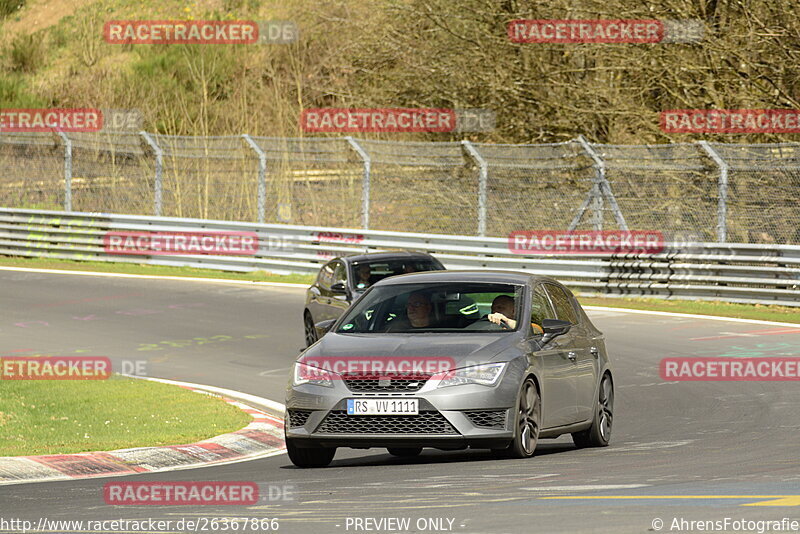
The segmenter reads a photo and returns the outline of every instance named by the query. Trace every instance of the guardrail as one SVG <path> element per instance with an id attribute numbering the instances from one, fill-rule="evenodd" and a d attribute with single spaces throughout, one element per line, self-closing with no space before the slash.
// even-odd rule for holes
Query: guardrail
<path id="1" fill-rule="evenodd" d="M 656 254 L 627 253 L 594 255 L 572 254 L 524 256 L 510 252 L 506 238 L 493 238 L 222 221 L 114 214 L 48 211 L 0 208 L 0 255 L 193 267 L 245 272 L 263 269 L 277 274 L 314 273 L 330 258 L 348 253 L 394 249 L 418 250 L 435 254 L 448 269 L 498 269 L 524 271 L 555 277 L 578 292 L 614 296 L 638 296 L 800 306 L 800 246 L 721 243 L 695 243 L 688 246 L 668 245 L 663 252 Z M 111 254 L 104 249 L 103 236 L 110 231 L 190 232 L 207 231 L 255 232 L 259 238 L 258 252 L 252 256 L 166 255 L 147 256 Z"/>

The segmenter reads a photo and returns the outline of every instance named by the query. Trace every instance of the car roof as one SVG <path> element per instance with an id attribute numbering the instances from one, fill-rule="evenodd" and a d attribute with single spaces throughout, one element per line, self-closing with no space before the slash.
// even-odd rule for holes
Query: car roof
<path id="1" fill-rule="evenodd" d="M 387 251 L 383 252 L 378 252 L 343 256 L 339 258 L 347 263 L 352 263 L 364 261 L 373 261 L 401 259 L 411 260 L 418 259 L 430 260 L 434 258 L 430 255 L 422 252 L 404 251 Z"/>
<path id="2" fill-rule="evenodd" d="M 473 282 L 501 283 L 525 285 L 530 281 L 539 282 L 553 282 L 562 285 L 552 278 L 535 274 L 515 271 L 493 270 L 447 270 L 445 271 L 430 271 L 393 276 L 376 282 L 373 286 L 384 285 L 419 283 Z"/>

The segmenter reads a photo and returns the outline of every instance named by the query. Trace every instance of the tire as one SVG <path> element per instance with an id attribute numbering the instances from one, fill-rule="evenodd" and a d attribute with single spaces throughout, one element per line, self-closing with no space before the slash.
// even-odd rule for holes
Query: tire
<path id="1" fill-rule="evenodd" d="M 316 329 L 311 315 L 307 312 L 304 316 L 304 326 L 306 347 L 310 346 L 318 340 Z"/>
<path id="2" fill-rule="evenodd" d="M 535 454 L 541 423 L 541 402 L 539 393 L 536 385 L 532 378 L 527 378 L 522 385 L 516 412 L 515 423 L 515 435 L 509 446 L 504 449 L 493 449 L 494 453 L 500 457 L 515 458 L 530 458 Z"/>
<path id="3" fill-rule="evenodd" d="M 317 447 L 309 448 L 298 448 L 290 437 L 285 439 L 288 455 L 294 465 L 301 468 L 317 468 L 324 467 L 330 464 L 336 453 L 336 448 Z"/>
<path id="4" fill-rule="evenodd" d="M 609 374 L 605 374 L 600 384 L 597 403 L 594 412 L 594 416 L 592 426 L 587 430 L 571 434 L 577 448 L 598 447 L 608 446 L 610 441 L 613 419 L 614 389 L 613 382 Z"/>
<path id="5" fill-rule="evenodd" d="M 394 456 L 401 457 L 411 457 L 418 456 L 422 451 L 422 447 L 389 447 L 387 449 L 390 454 Z"/>

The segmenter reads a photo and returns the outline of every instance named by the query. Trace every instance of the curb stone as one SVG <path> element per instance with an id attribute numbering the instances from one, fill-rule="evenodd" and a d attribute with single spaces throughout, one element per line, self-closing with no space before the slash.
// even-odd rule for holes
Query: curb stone
<path id="1" fill-rule="evenodd" d="M 253 419 L 246 427 L 234 432 L 220 435 L 191 444 L 156 447 L 144 447 L 85 453 L 10 457 L 0 457 L 0 485 L 128 475 L 201 467 L 241 461 L 280 454 L 285 451 L 283 436 L 283 422 L 281 418 L 232 399 L 188 386 L 178 386 L 195 392 L 218 397 L 249 414 Z"/>

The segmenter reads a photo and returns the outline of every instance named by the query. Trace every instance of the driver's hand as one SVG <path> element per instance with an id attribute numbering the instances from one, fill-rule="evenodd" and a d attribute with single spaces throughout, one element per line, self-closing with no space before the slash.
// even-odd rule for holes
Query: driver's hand
<path id="1" fill-rule="evenodd" d="M 487 317 L 488 320 L 493 323 L 500 325 L 502 321 L 503 322 L 507 322 L 508 318 L 503 314 L 498 312 L 499 313 L 490 313 Z"/>

